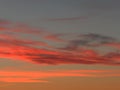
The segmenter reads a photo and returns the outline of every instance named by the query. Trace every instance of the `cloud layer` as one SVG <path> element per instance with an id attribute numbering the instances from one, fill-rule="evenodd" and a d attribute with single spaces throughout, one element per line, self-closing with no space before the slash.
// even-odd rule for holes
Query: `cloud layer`
<path id="1" fill-rule="evenodd" d="M 15 24 L 9 22 L 9 24 L 4 22 L 6 22 L 8 22 L 3 20 L 1 21 L 0 22 L 0 34 L 0 58 L 7 58 L 13 60 L 18 60 L 30 62 L 38 64 L 56 65 L 65 64 L 95 64 L 114 65 L 120 65 L 120 52 L 119 54 L 120 46 L 120 42 L 118 39 L 108 36 L 93 33 L 83 34 L 75 34 L 77 35 L 67 34 L 53 33 L 45 31 L 41 29 L 34 28 L 27 25 Z M 109 47 L 111 50 L 106 49 Z M 29 38 L 26 38 L 26 36 L 29 36 Z M 105 52 L 103 48 L 103 46 L 105 48 Z M 102 53 L 99 51 L 102 50 Z M 69 37 L 71 38 L 66 38 Z M 97 47 L 97 51 L 96 49 Z"/>

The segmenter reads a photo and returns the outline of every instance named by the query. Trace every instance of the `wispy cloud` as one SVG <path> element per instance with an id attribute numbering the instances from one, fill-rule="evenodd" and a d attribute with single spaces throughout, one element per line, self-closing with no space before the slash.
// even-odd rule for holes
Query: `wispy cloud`
<path id="1" fill-rule="evenodd" d="M 56 42 L 64 42 L 66 40 L 64 40 L 60 37 L 65 35 L 63 34 L 48 34 L 50 35 L 46 35 L 45 38 L 46 40 L 50 40 Z"/>

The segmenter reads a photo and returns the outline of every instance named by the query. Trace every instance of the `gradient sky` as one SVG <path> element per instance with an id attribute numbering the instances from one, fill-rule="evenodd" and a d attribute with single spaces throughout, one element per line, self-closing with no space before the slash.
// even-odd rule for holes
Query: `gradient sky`
<path id="1" fill-rule="evenodd" d="M 0 89 L 3 90 L 64 90 L 120 90 L 120 34 L 120 1 L 118 0 L 0 0 L 0 63 Z"/>

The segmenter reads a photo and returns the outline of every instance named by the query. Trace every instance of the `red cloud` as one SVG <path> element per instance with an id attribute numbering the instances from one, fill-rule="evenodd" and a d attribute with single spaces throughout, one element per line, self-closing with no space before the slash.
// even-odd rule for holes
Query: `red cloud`
<path id="1" fill-rule="evenodd" d="M 99 55 L 98 53 L 91 50 L 87 51 L 88 50 L 77 53 L 67 53 L 58 51 L 42 49 L 39 49 L 31 47 L 18 46 L 14 46 L 13 48 L 6 47 L 4 48 L 0 48 L 0 57 L 3 58 L 8 58 L 17 59 L 25 61 L 33 62 L 39 64 L 50 64 L 54 65 L 61 64 L 97 64 L 114 65 L 120 65 L 120 54 L 112 54 L 110 53 L 103 56 Z"/>
<path id="2" fill-rule="evenodd" d="M 111 37 L 101 35 L 97 34 L 83 34 L 78 37 L 78 39 L 68 40 L 67 42 L 67 39 L 61 39 L 61 37 L 66 35 L 67 37 L 67 34 L 54 34 L 50 33 L 50 34 L 46 32 L 46 34 L 43 34 L 43 37 L 38 39 L 38 36 L 36 41 L 32 39 L 35 37 L 35 34 L 41 35 L 41 31 L 37 30 L 34 28 L 27 26 L 23 26 L 19 25 L 9 29 L 9 28 L 4 31 L 8 32 L 12 32 L 10 33 L 4 33 L 0 35 L 0 58 L 7 58 L 16 60 L 17 59 L 24 61 L 28 61 L 34 63 L 32 62 L 39 64 L 50 64 L 54 65 L 65 64 L 96 64 L 115 65 L 120 65 L 120 53 L 118 52 L 114 54 L 111 54 L 111 52 L 106 53 L 103 55 L 98 51 L 93 48 L 99 46 L 99 47 L 104 45 L 114 47 L 119 47 L 119 41 Z M 57 42 L 61 42 L 63 43 L 59 45 L 66 43 L 68 44 L 62 48 L 57 48 L 53 46 L 51 46 L 47 43 L 45 42 L 50 42 L 50 40 L 57 41 Z M 30 34 L 30 36 L 29 40 L 24 37 L 24 40 L 23 37 L 24 35 L 22 34 L 27 34 L 25 33 Z M 78 49 L 80 48 L 87 48 L 85 49 Z M 52 42 L 53 44 L 55 43 L 53 42 Z M 42 32 L 44 32 L 43 30 Z M 17 33 L 19 34 L 16 34 Z M 30 40 L 31 39 L 33 40 Z M 89 48 L 91 49 L 88 49 Z"/>

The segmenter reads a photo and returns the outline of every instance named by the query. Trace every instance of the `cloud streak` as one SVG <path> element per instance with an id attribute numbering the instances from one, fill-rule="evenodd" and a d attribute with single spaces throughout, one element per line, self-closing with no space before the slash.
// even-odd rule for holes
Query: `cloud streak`
<path id="1" fill-rule="evenodd" d="M 66 41 L 61 38 L 61 37 L 65 35 L 63 34 L 49 34 L 45 36 L 45 39 L 56 42 L 64 42 Z"/>
<path id="2" fill-rule="evenodd" d="M 116 70 L 60 70 L 44 71 L 4 71 L 6 70 L 2 71 L 1 69 L 0 74 L 0 82 L 11 83 L 30 83 L 43 82 L 41 83 L 46 82 L 50 82 L 46 79 L 50 78 L 54 78 L 57 77 L 61 78 L 62 77 L 87 77 L 91 78 L 90 77 L 94 78 L 95 77 L 99 78 L 106 77 L 118 77 L 120 76 L 120 72 Z"/>

